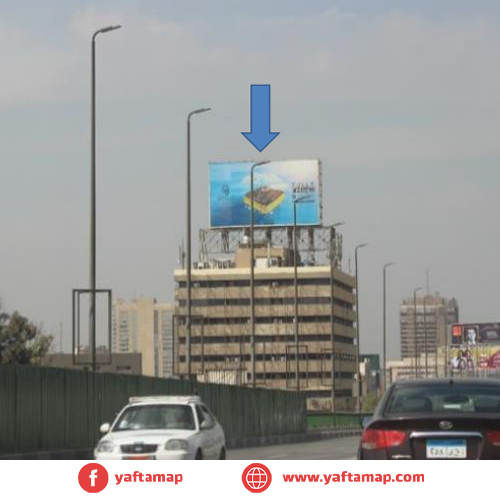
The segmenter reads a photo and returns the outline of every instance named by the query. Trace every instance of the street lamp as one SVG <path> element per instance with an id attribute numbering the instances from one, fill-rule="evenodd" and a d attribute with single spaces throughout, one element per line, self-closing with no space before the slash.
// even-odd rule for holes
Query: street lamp
<path id="1" fill-rule="evenodd" d="M 258 167 L 269 163 L 269 161 L 262 161 L 252 165 L 250 171 L 250 195 L 251 199 L 250 222 L 250 248 L 251 252 L 250 257 L 250 279 L 251 295 L 250 302 L 251 316 L 250 320 L 251 324 L 251 337 L 250 341 L 251 345 L 251 370 L 252 386 L 256 387 L 255 370 L 255 288 L 254 277 L 254 228 L 254 169 Z"/>
<path id="2" fill-rule="evenodd" d="M 428 355 L 427 334 L 427 329 L 426 320 L 427 322 L 426 313 L 426 302 L 427 294 L 428 293 L 424 294 L 423 303 L 423 311 L 424 333 L 424 344 L 425 366 L 425 377 L 427 380 L 428 376 Z"/>
<path id="3" fill-rule="evenodd" d="M 191 294 L 191 210 L 191 117 L 195 115 L 207 112 L 211 110 L 211 108 L 200 108 L 190 112 L 187 117 L 187 211 L 187 230 L 187 266 L 186 270 L 187 312 L 186 324 L 187 328 L 186 337 L 186 354 L 187 374 L 189 380 L 191 377 Z"/>
<path id="4" fill-rule="evenodd" d="M 336 227 L 345 225 L 345 222 L 338 222 L 329 226 L 330 232 L 330 249 L 329 253 L 330 267 L 330 289 L 331 311 L 331 335 L 332 367 L 332 405 L 332 414 L 335 409 L 335 341 L 334 324 L 335 324 L 334 307 L 334 243 L 336 231 Z"/>
<path id="5" fill-rule="evenodd" d="M 95 97 L 96 93 L 95 62 L 95 44 L 97 36 L 121 28 L 120 25 L 105 27 L 96 31 L 92 36 L 91 55 L 91 208 L 90 235 L 91 239 L 90 246 L 90 345 L 92 360 L 92 371 L 96 372 L 96 101 Z"/>
<path id="6" fill-rule="evenodd" d="M 355 269 L 356 291 L 356 358 L 357 380 L 357 411 L 360 412 L 361 410 L 361 386 L 360 357 L 360 345 L 359 322 L 359 297 L 358 274 L 358 250 L 369 245 L 366 242 L 355 247 Z"/>
<path id="7" fill-rule="evenodd" d="M 417 329 L 417 306 L 416 295 L 418 291 L 422 290 L 422 287 L 418 287 L 414 289 L 414 331 L 415 339 L 414 337 L 415 357 L 415 377 L 417 380 L 418 376 L 418 350 Z"/>
<path id="8" fill-rule="evenodd" d="M 383 366 L 383 390 L 385 391 L 386 387 L 387 367 L 386 332 L 386 272 L 387 268 L 395 265 L 394 261 L 383 265 L 383 359 L 384 357 Z"/>

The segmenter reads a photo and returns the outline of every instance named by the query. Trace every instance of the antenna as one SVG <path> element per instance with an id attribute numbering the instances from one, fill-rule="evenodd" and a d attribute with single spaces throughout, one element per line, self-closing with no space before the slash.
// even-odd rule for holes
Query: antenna
<path id="1" fill-rule="evenodd" d="M 178 263 L 181 267 L 181 269 L 184 269 L 185 267 L 185 259 L 186 255 L 184 249 L 184 240 L 183 238 L 181 244 L 179 247 Z"/>

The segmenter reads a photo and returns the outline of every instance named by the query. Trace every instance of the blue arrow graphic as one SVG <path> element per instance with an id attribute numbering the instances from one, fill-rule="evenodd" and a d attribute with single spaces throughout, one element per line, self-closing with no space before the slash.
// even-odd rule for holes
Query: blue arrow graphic
<path id="1" fill-rule="evenodd" d="M 242 133 L 252 144 L 261 153 L 279 133 L 274 133 L 270 132 L 270 85 L 251 85 L 251 133 Z"/>

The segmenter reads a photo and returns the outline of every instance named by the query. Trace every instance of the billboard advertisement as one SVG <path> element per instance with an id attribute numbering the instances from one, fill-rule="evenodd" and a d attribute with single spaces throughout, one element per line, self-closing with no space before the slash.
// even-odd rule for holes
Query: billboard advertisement
<path id="1" fill-rule="evenodd" d="M 210 174 L 210 224 L 211 228 L 224 227 L 241 227 L 250 225 L 250 212 L 253 196 L 254 214 L 254 225 L 259 226 L 291 226 L 294 222 L 294 200 L 297 200 L 296 211 L 297 225 L 314 226 L 322 225 L 322 208 L 321 166 L 319 160 L 289 160 L 287 161 L 274 161 L 254 168 L 254 190 L 251 194 L 251 168 L 254 162 L 225 162 L 209 164 Z"/>
<path id="2" fill-rule="evenodd" d="M 500 323 L 477 323 L 473 324 L 453 324 L 451 327 L 451 341 L 452 345 L 464 345 L 473 346 L 481 344 L 500 344 Z"/>
<path id="3" fill-rule="evenodd" d="M 462 371 L 463 370 L 475 370 L 500 369 L 500 346 L 491 346 L 479 346 L 468 348 L 451 348 L 451 368 Z"/>

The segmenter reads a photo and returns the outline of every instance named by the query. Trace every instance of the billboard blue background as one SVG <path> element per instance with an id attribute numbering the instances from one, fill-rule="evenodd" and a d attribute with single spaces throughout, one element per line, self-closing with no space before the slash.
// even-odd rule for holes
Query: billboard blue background
<path id="1" fill-rule="evenodd" d="M 291 160 L 274 162 L 254 168 L 254 191 L 264 186 L 284 192 L 283 200 L 272 212 L 264 214 L 254 209 L 254 219 L 255 225 L 266 226 L 293 226 L 293 197 L 298 188 L 297 221 L 297 225 L 318 225 L 322 224 L 321 203 L 321 167 L 318 160 Z M 244 202 L 245 195 L 250 192 L 250 169 L 254 162 L 225 162 L 221 163 L 210 163 L 210 227 L 238 227 L 250 225 L 250 206 Z M 302 193 L 305 186 L 308 194 Z"/>

